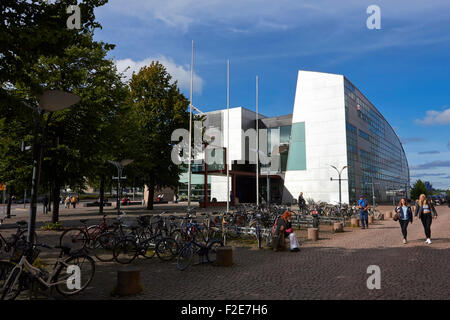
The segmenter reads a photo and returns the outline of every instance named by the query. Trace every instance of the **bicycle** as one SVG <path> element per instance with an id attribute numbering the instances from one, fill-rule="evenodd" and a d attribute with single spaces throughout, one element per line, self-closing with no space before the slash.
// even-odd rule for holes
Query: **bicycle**
<path id="1" fill-rule="evenodd" d="M 0 233 L 0 254 L 4 253 L 8 253 L 16 246 L 19 241 L 19 240 L 24 239 L 27 237 L 27 230 L 26 226 L 29 224 L 25 221 L 21 220 L 21 221 L 16 222 L 17 226 L 17 229 L 15 234 L 14 234 L 9 238 L 4 238 Z M 37 241 L 37 235 L 35 231 L 34 233 L 34 242 L 36 245 Z M 4 224 L 3 223 L 3 219 L 0 219 L 0 225 Z"/>
<path id="2" fill-rule="evenodd" d="M 206 257 L 207 263 L 212 263 L 216 261 L 217 248 L 223 246 L 223 241 L 215 239 L 208 243 L 202 243 L 196 242 L 194 239 L 185 244 L 185 245 L 180 251 L 178 256 L 177 263 L 177 268 L 182 271 L 188 268 L 192 263 L 194 255 L 198 255 L 199 259 L 198 264 L 205 263 L 204 258 Z"/>
<path id="3" fill-rule="evenodd" d="M 21 253 L 17 264 L 11 271 L 6 280 L 1 293 L 1 300 L 13 300 L 19 295 L 21 291 L 34 288 L 35 283 L 46 289 L 56 288 L 59 293 L 64 296 L 69 296 L 77 294 L 84 290 L 91 282 L 95 273 L 95 263 L 93 259 L 83 252 L 78 252 L 73 254 L 70 252 L 71 248 L 66 246 L 57 246 L 56 249 L 61 249 L 60 254 L 50 272 L 34 266 L 28 261 L 27 257 L 32 256 L 31 261 L 35 261 L 41 251 L 37 247 L 52 249 L 49 245 L 41 244 L 31 245 L 30 243 L 26 243 Z M 80 269 L 80 286 L 69 286 L 70 278 L 74 273 L 72 270 L 74 265 Z"/>
<path id="4" fill-rule="evenodd" d="M 78 227 L 70 228 L 66 230 L 61 234 L 59 242 L 59 246 L 70 243 L 74 251 L 78 251 L 87 247 L 94 249 L 95 240 L 101 235 L 106 233 L 110 231 L 110 226 L 108 226 L 106 219 L 107 214 L 104 214 L 102 220 L 101 224 L 95 225 L 87 226 L 88 219 L 83 219 L 79 220 L 84 226 Z M 122 215 L 117 218 L 120 221 L 125 214 L 122 211 Z M 116 231 L 116 228 L 113 230 Z"/>
<path id="5" fill-rule="evenodd" d="M 152 258 L 156 253 L 159 258 L 164 261 L 170 261 L 178 254 L 178 244 L 174 239 L 157 234 L 150 237 L 143 236 L 143 234 L 139 232 L 139 227 L 133 225 L 131 234 L 125 236 L 115 242 L 113 250 L 113 258 L 117 263 L 126 264 L 130 263 L 140 255 L 147 259 Z"/>

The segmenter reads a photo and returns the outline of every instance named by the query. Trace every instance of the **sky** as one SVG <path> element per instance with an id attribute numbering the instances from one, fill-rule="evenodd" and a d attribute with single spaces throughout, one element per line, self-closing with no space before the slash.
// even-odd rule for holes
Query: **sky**
<path id="1" fill-rule="evenodd" d="M 117 44 L 109 56 L 116 61 L 119 70 L 128 75 L 154 60 L 160 61 L 174 78 L 185 95 L 189 98 L 189 88 L 192 39 L 195 47 L 194 66 L 195 71 L 193 104 L 204 112 L 226 107 L 226 61 L 230 59 L 230 103 L 232 107 L 240 106 L 253 110 L 255 106 L 255 76 L 259 76 L 259 111 L 266 116 L 292 114 L 298 69 L 344 74 L 377 108 L 392 126 L 402 141 L 409 163 L 412 183 L 418 179 L 431 182 L 435 188 L 450 188 L 450 0 L 390 0 L 386 1 L 364 0 L 276 0 L 110 0 L 106 5 L 96 10 L 96 17 L 103 27 L 95 34 L 96 40 Z M 379 5 L 381 16 L 381 29 L 368 29 L 366 22 L 373 12 L 366 12 L 370 5 Z"/>

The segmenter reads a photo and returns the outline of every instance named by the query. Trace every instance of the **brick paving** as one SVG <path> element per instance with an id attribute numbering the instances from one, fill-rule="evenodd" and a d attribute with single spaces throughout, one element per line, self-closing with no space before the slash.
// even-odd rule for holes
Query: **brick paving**
<path id="1" fill-rule="evenodd" d="M 366 230 L 347 227 L 345 233 L 333 234 L 323 230 L 329 230 L 330 226 L 322 226 L 321 239 L 316 242 L 306 241 L 304 232 L 299 233 L 301 244 L 301 251 L 297 253 L 285 252 L 273 252 L 267 249 L 260 250 L 252 246 L 235 247 L 233 254 L 234 265 L 230 268 L 207 265 L 191 266 L 188 270 L 181 272 L 176 269 L 176 263 L 163 263 L 156 259 L 145 260 L 140 258 L 132 264 L 142 270 L 141 279 L 144 290 L 141 294 L 123 299 L 289 299 L 450 299 L 450 208 L 442 206 L 437 207 L 439 218 L 432 223 L 432 245 L 424 244 L 424 234 L 421 222 L 417 220 L 408 228 L 408 245 L 403 245 L 399 223 L 391 220 L 377 221 Z M 89 288 L 74 299 L 112 299 L 110 294 L 115 284 L 117 269 L 121 267 L 114 263 L 98 263 L 95 277 Z M 370 275 L 366 273 L 368 265 L 378 265 L 381 270 L 381 290 L 367 290 L 366 281 Z M 55 237 L 52 233 L 39 232 L 39 236 L 43 239 Z M 392 209 L 392 207 L 383 207 L 381 211 Z M 89 215 L 80 211 L 77 216 Z"/>

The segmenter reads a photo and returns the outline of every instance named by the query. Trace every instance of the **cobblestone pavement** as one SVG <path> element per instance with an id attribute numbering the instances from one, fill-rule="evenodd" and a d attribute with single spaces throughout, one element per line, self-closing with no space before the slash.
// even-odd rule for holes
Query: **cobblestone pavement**
<path id="1" fill-rule="evenodd" d="M 233 254 L 234 265 L 228 268 L 209 265 L 191 266 L 188 270 L 181 272 L 176 269 L 176 263 L 163 263 L 156 259 L 145 260 L 140 258 L 132 264 L 142 270 L 141 279 L 144 289 L 143 293 L 126 299 L 303 299 L 450 299 L 450 207 L 437 207 L 439 218 L 432 223 L 432 245 L 424 244 L 424 234 L 421 222 L 417 220 L 408 228 L 408 244 L 403 244 L 399 224 L 389 219 L 373 223 L 368 230 L 346 227 L 345 233 L 335 234 L 324 232 L 330 226 L 323 226 L 320 240 L 316 242 L 306 241 L 304 232 L 300 233 L 301 251 L 297 253 L 285 252 L 274 252 L 268 249 L 260 250 L 251 246 L 235 247 Z M 112 263 L 98 263 L 95 277 L 89 288 L 75 299 L 112 299 L 111 292 L 115 284 L 117 271 L 122 266 Z M 368 290 L 366 283 L 369 276 L 367 269 L 369 265 L 378 265 L 381 270 L 381 290 Z M 383 212 L 393 207 L 380 208 Z"/>

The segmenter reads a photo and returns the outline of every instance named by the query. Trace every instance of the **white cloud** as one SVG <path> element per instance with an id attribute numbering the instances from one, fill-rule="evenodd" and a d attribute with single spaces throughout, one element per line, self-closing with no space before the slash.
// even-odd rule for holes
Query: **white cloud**
<path id="1" fill-rule="evenodd" d="M 424 119 L 417 119 L 414 121 L 418 124 L 423 125 L 446 125 L 450 124 L 450 108 L 448 108 L 442 111 L 428 110 Z"/>
<path id="2" fill-rule="evenodd" d="M 318 17 L 328 22 L 338 21 L 342 24 L 362 24 L 365 28 L 365 20 L 368 16 L 365 9 L 372 4 L 373 0 L 354 0 L 340 1 L 338 6 L 335 0 L 318 0 L 312 1 L 290 0 L 227 0 L 154 0 L 150 1 L 138 0 L 110 0 L 107 5 L 108 9 L 125 15 L 132 16 L 145 21 L 157 20 L 172 28 L 186 32 L 193 26 L 213 26 L 222 25 L 238 29 L 250 29 L 254 31 L 293 28 L 301 26 L 310 26 L 317 22 Z M 419 19 L 433 21 L 442 17 L 446 18 L 450 5 L 448 0 L 435 0 L 431 1 L 415 0 L 379 0 L 377 4 L 381 7 L 382 18 L 409 21 L 408 25 L 416 25 Z"/>
<path id="3" fill-rule="evenodd" d="M 180 65 L 175 63 L 171 58 L 163 56 L 159 56 L 154 58 L 150 57 L 140 61 L 135 61 L 131 59 L 124 59 L 115 61 L 119 72 L 123 72 L 126 81 L 130 81 L 133 72 L 138 72 L 142 67 L 150 65 L 152 61 L 159 61 L 163 65 L 164 65 L 168 73 L 172 76 L 173 80 L 177 80 L 179 88 L 185 90 L 190 90 L 190 65 Z M 194 81 L 193 88 L 195 93 L 201 93 L 203 88 L 204 80 L 198 75 L 194 73 Z"/>

